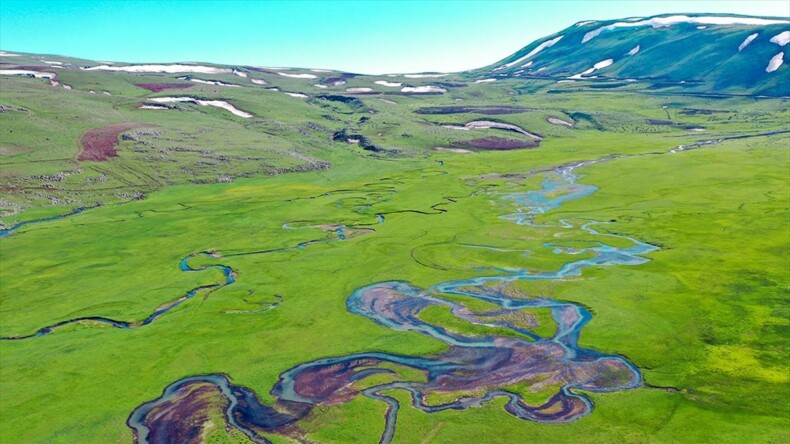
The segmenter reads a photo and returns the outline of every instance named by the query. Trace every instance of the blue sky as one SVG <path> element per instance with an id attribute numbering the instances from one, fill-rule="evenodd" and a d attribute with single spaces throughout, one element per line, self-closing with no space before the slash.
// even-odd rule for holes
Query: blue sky
<path id="1" fill-rule="evenodd" d="M 219 63 L 344 69 L 348 71 L 367 73 L 436 71 L 455 71 L 488 65 L 512 53 L 534 40 L 562 29 L 578 21 L 590 19 L 607 19 L 675 12 L 723 12 L 753 15 L 788 16 L 790 11 L 788 0 L 766 1 L 481 1 L 360 1 L 338 2 L 284 1 L 138 1 L 22 1 L 0 0 L 0 46 L 3 50 L 66 55 L 104 61 L 147 62 L 202 61 Z"/>

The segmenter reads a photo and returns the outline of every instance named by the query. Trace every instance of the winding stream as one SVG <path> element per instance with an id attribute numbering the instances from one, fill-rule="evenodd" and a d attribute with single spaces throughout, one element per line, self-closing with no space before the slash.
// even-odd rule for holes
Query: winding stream
<path id="1" fill-rule="evenodd" d="M 343 231 L 344 225 L 335 230 L 337 238 L 327 238 L 301 242 L 291 247 L 227 254 L 221 254 L 214 252 L 206 251 L 190 254 L 181 259 L 178 265 L 180 270 L 186 272 L 199 272 L 212 269 L 220 270 L 224 277 L 224 281 L 220 283 L 195 287 L 182 296 L 175 300 L 162 305 L 142 321 L 134 322 L 121 321 L 99 316 L 90 316 L 74 318 L 58 322 L 41 328 L 29 335 L 0 337 L 0 340 L 24 340 L 43 336 L 52 333 L 58 328 L 74 324 L 101 324 L 116 328 L 127 329 L 139 328 L 150 324 L 199 293 L 204 292 L 211 293 L 223 287 L 233 284 L 236 280 L 236 273 L 231 267 L 224 265 L 208 265 L 194 268 L 189 265 L 189 261 L 194 258 L 200 256 L 219 258 L 266 254 L 298 250 L 315 244 L 340 240 L 345 240 L 346 236 Z"/>
<path id="2" fill-rule="evenodd" d="M 170 442 L 166 438 L 148 439 L 153 434 L 162 438 L 169 423 L 158 420 L 162 411 L 190 404 L 186 389 L 193 383 L 213 384 L 227 400 L 226 421 L 255 442 L 268 442 L 263 434 L 301 436 L 298 421 L 308 416 L 315 405 L 344 403 L 360 394 L 386 405 L 385 424 L 379 443 L 389 443 L 394 437 L 400 403 L 388 393 L 397 390 L 406 391 L 411 397 L 411 406 L 428 413 L 479 406 L 496 398 L 506 398 L 505 411 L 519 419 L 549 423 L 570 422 L 589 413 L 593 406 L 589 398 L 580 392 L 606 392 L 636 388 L 643 384 L 639 370 L 625 358 L 580 347 L 578 341 L 580 332 L 592 317 L 590 312 L 578 304 L 539 297 L 530 299 L 512 298 L 494 284 L 516 281 L 556 280 L 579 275 L 588 267 L 638 265 L 648 261 L 644 256 L 658 248 L 629 237 L 601 233 L 592 228 L 597 222 L 587 222 L 579 228 L 602 240 L 590 247 L 577 249 L 544 244 L 558 254 L 568 255 L 571 259 L 555 271 L 534 271 L 518 269 L 489 269 L 494 275 L 442 282 L 424 290 L 402 281 L 381 282 L 357 289 L 346 300 L 347 311 L 394 330 L 417 332 L 448 344 L 448 350 L 431 357 L 405 356 L 381 352 L 368 352 L 320 359 L 298 365 L 282 373 L 270 393 L 276 400 L 273 406 L 263 405 L 250 389 L 231 384 L 227 376 L 219 374 L 187 377 L 168 386 L 160 397 L 136 408 L 127 420 L 139 443 Z M 504 198 L 516 204 L 518 211 L 503 217 L 518 224 L 536 226 L 534 218 L 571 200 L 585 197 L 595 192 L 597 187 L 577 183 L 576 169 L 595 162 L 583 162 L 556 168 L 545 173 L 540 190 L 511 194 Z M 514 335 L 469 335 L 449 330 L 421 319 L 419 313 L 431 306 L 446 307 L 457 318 L 472 324 L 509 329 Z M 549 309 L 557 329 L 551 337 L 543 337 L 512 321 L 512 314 L 534 308 Z M 462 304 L 443 298 L 442 294 L 485 301 L 498 307 L 485 313 L 473 312 Z M 360 389 L 356 386 L 369 375 L 389 374 L 393 381 Z M 526 401 L 514 387 L 528 387 L 544 396 L 545 401 L 534 405 Z M 418 381 L 402 380 L 393 368 L 404 367 L 419 371 L 424 377 Z M 604 243 L 607 238 L 626 240 L 631 246 L 617 247 Z M 432 394 L 444 399 L 453 397 L 451 402 L 430 402 Z M 574 228 L 570 221 L 561 221 L 557 229 Z M 179 421 L 188 421 L 188 417 L 179 416 Z M 583 259 L 572 258 L 586 252 Z"/>
<path id="3" fill-rule="evenodd" d="M 267 254 L 299 250 L 312 245 L 328 242 L 342 241 L 350 237 L 375 231 L 367 226 L 384 223 L 385 214 L 375 214 L 376 223 L 347 225 L 335 224 L 312 225 L 295 227 L 288 223 L 283 224 L 283 229 L 310 228 L 331 231 L 336 235 L 305 241 L 289 247 L 256 250 L 236 253 L 224 254 L 214 251 L 203 251 L 187 255 L 179 261 L 179 270 L 186 272 L 197 272 L 215 268 L 223 272 L 224 282 L 196 287 L 177 299 L 162 305 L 142 321 L 132 322 L 117 320 L 101 316 L 87 316 L 68 319 L 45 326 L 28 335 L 8 336 L 0 337 L 0 341 L 9 341 L 22 340 L 40 337 L 52 333 L 58 328 L 74 324 L 89 325 L 96 324 L 125 329 L 130 329 L 146 326 L 201 292 L 212 292 L 235 282 L 236 272 L 231 268 L 222 264 L 192 268 L 188 264 L 191 259 L 200 256 L 215 258 L 221 258 Z M 359 189 L 346 189 L 336 190 L 300 199 L 313 199 L 332 195 L 360 193 L 360 189 L 365 189 L 370 197 L 381 199 L 395 193 L 395 188 L 387 183 L 366 183 Z M 52 221 L 78 214 L 93 207 L 82 207 L 66 214 L 22 222 L 0 232 L 0 238 L 7 237 L 15 230 L 29 224 Z M 274 309 L 278 304 L 269 305 L 266 310 Z M 390 178 L 385 178 L 381 181 L 391 182 Z"/>
<path id="4" fill-rule="evenodd" d="M 9 236 L 18 229 L 28 225 L 58 220 L 81 213 L 86 210 L 98 207 L 100 205 L 93 205 L 95 206 L 83 207 L 79 207 L 68 213 L 44 218 L 30 220 L 17 223 L 5 229 L 0 229 L 0 238 L 4 238 Z"/>
<path id="5" fill-rule="evenodd" d="M 220 269 L 224 276 L 224 282 L 220 283 L 196 287 L 174 301 L 164 304 L 143 320 L 138 322 L 131 322 L 115 320 L 106 317 L 92 316 L 74 318 L 56 323 L 39 329 L 30 335 L 7 337 L 0 337 L 0 340 L 20 340 L 43 336 L 51 333 L 60 327 L 73 324 L 92 323 L 105 324 L 115 328 L 129 329 L 148 325 L 202 291 L 214 291 L 235 282 L 235 273 L 230 267 L 223 265 L 210 265 L 194 268 L 188 266 L 188 261 L 197 256 L 218 257 L 214 254 L 209 252 L 199 252 L 184 257 L 179 263 L 179 268 L 186 272 L 196 272 L 211 269 Z"/>

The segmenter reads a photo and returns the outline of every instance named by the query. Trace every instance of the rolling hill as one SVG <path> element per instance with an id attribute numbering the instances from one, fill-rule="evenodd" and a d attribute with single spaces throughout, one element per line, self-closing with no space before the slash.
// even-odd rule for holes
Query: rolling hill
<path id="1" fill-rule="evenodd" d="M 697 92 L 781 96 L 790 95 L 790 72 L 786 62 L 790 39 L 790 21 L 785 18 L 753 17 L 733 15 L 668 14 L 650 17 L 635 17 L 616 20 L 579 22 L 561 31 L 531 43 L 512 55 L 492 65 L 468 73 L 481 79 L 550 77 L 565 82 L 618 80 L 627 82 L 648 81 L 656 88 L 672 88 Z"/>

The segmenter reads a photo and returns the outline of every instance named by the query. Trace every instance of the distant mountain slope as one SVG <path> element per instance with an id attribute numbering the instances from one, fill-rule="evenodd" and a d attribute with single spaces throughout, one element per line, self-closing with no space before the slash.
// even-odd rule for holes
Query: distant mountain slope
<path id="1" fill-rule="evenodd" d="M 674 86 L 698 92 L 745 94 L 760 94 L 776 96 L 790 95 L 790 44 L 790 20 L 781 18 L 702 14 L 669 14 L 651 17 L 638 17 L 619 20 L 579 22 L 564 30 L 534 42 L 494 65 L 470 72 L 473 76 L 481 78 L 514 77 L 518 78 L 551 77 L 561 80 L 584 80 L 608 78 L 650 80 L 658 87 Z"/>

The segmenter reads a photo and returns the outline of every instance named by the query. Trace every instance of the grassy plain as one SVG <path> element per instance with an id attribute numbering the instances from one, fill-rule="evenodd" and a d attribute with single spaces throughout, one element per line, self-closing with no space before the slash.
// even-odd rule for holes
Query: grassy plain
<path id="1" fill-rule="evenodd" d="M 0 343 L 0 442 L 131 442 L 126 416 L 140 403 L 156 398 L 170 382 L 192 374 L 226 373 L 234 383 L 253 388 L 264 401 L 281 371 L 312 359 L 374 350 L 423 356 L 444 351 L 445 345 L 414 332 L 396 332 L 346 312 L 345 299 L 358 287 L 381 281 L 404 280 L 421 287 L 486 273 L 479 266 L 556 270 L 565 259 L 543 243 L 579 246 L 593 238 L 577 228 L 556 239 L 558 229 L 518 226 L 498 216 L 515 211 L 505 194 L 536 188 L 539 178 L 524 173 L 565 163 L 622 154 L 647 154 L 584 167 L 582 182 L 599 186 L 598 192 L 543 215 L 540 222 L 599 220 L 599 231 L 628 235 L 661 247 L 643 266 L 588 269 L 582 278 L 555 282 L 514 283 L 514 292 L 580 302 L 595 315 L 582 334 L 580 345 L 626 357 L 644 372 L 645 387 L 624 392 L 590 395 L 596 404 L 592 414 L 573 423 L 550 425 L 517 420 L 505 412 L 501 398 L 479 409 L 427 414 L 410 407 L 405 392 L 391 393 L 402 402 L 395 442 L 466 442 L 471 435 L 481 442 L 784 442 L 788 440 L 787 287 L 790 281 L 789 155 L 786 136 L 742 138 L 669 155 L 667 150 L 694 141 L 787 129 L 788 100 L 709 99 L 630 92 L 567 89 L 565 94 L 521 93 L 523 81 L 454 89 L 446 95 L 421 97 L 358 96 L 362 107 L 297 99 L 276 92 L 226 88 L 220 95 L 259 117 L 244 122 L 221 110 L 185 105 L 182 111 L 142 111 L 134 108 L 144 94 L 121 75 L 75 73 L 61 76 L 78 91 L 53 91 L 36 79 L 0 79 L 3 103 L 30 109 L 29 113 L 3 113 L 3 146 L 12 148 L 2 159 L 5 200 L 24 208 L 2 219 L 5 224 L 66 211 L 78 204 L 100 200 L 104 206 L 65 219 L 27 226 L 0 241 L 0 336 L 26 335 L 59 321 L 90 315 L 136 322 L 195 287 L 223 281 L 218 269 L 185 274 L 177 262 L 193 252 L 215 250 L 226 256 L 242 252 L 278 251 L 213 259 L 195 258 L 191 266 L 220 263 L 238 271 L 237 282 L 209 294 L 199 294 L 150 325 L 127 331 L 96 325 L 67 326 L 41 338 Z M 320 408 L 300 426 L 317 442 L 376 442 L 383 427 L 384 405 L 360 396 L 347 404 Z M 441 124 L 462 124 L 477 118 L 510 122 L 546 137 L 539 149 L 465 154 L 429 151 L 431 147 L 498 132 L 448 130 Z M 137 140 L 122 141 L 118 157 L 102 164 L 74 161 L 79 135 L 87 128 L 128 121 L 149 122 L 159 133 L 139 136 L 149 151 L 135 152 Z M 81 169 L 51 193 L 74 198 L 47 207 L 26 192 L 7 191 L 9 183 L 32 183 L 32 176 Z M 522 105 L 536 110 L 514 115 L 414 115 L 413 110 L 424 107 L 459 103 Z M 330 140 L 330 133 L 345 127 L 398 154 L 384 155 Z M 293 152 L 333 164 L 330 169 L 267 175 L 298 163 Z M 338 240 L 335 231 L 309 227 L 324 224 L 364 225 L 376 231 Z M 264 160 L 238 159 L 218 162 L 233 183 L 217 183 L 214 166 L 199 166 L 219 156 L 268 157 Z M 706 127 L 706 133 L 646 124 L 668 115 L 689 125 Z M 209 442 L 245 442 L 242 435 L 219 427 L 210 431 Z M 85 177 L 103 175 L 115 190 L 86 187 Z M 548 124 L 548 116 L 577 119 L 574 129 Z M 439 310 L 425 315 L 452 328 L 461 328 Z M 538 313 L 540 334 L 551 335 L 550 317 Z M 717 109 L 721 114 L 682 114 L 688 108 Z M 177 152 L 178 145 L 208 150 L 212 153 Z M 124 198 L 134 190 L 147 193 L 142 201 Z M 287 248 L 314 239 L 328 240 L 299 249 Z M 373 81 L 355 78 L 347 86 L 368 86 Z M 85 89 L 107 89 L 113 96 L 88 94 Z M 287 79 L 277 86 L 295 89 L 298 81 Z M 218 88 L 194 87 L 206 96 Z M 280 297 L 275 309 L 257 312 Z M 507 248 L 517 253 L 468 246 Z"/>

